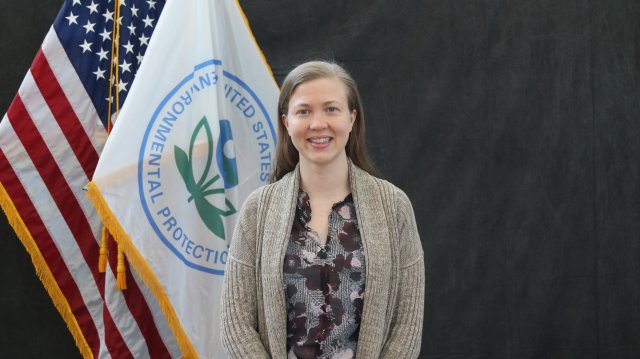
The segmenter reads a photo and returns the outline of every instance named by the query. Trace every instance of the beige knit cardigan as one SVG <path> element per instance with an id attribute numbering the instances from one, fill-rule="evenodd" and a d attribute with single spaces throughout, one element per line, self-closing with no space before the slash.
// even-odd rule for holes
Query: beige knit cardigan
<path id="1" fill-rule="evenodd" d="M 365 255 L 366 271 L 364 301 L 356 358 L 416 358 L 420 350 L 423 318 L 425 281 L 423 253 L 411 204 L 404 192 L 386 181 L 374 177 L 349 162 L 349 178 Z M 233 237 L 225 273 L 221 314 L 223 345 L 231 358 L 286 358 L 286 309 L 283 279 L 283 261 L 293 222 L 300 179 L 299 168 L 275 183 L 261 188 L 250 195 L 243 206 Z"/>

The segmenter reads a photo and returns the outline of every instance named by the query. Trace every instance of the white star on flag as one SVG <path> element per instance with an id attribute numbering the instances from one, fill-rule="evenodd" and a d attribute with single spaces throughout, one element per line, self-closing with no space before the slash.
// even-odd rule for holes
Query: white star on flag
<path id="1" fill-rule="evenodd" d="M 132 42 L 129 40 L 128 40 L 126 45 L 124 45 L 122 46 L 126 49 L 126 53 L 131 53 L 135 52 L 133 51 L 134 45 L 130 43 Z"/>
<path id="2" fill-rule="evenodd" d="M 153 23 L 154 19 L 149 18 L 148 14 L 143 21 L 145 24 L 145 29 L 147 26 L 152 27 L 153 27 L 152 21 Z"/>
<path id="3" fill-rule="evenodd" d="M 92 1 L 90 5 L 86 6 L 89 9 L 90 13 L 91 14 L 95 12 L 98 12 L 97 8 L 98 6 L 98 4 L 96 4 Z"/>
<path id="4" fill-rule="evenodd" d="M 88 43 L 86 39 L 85 39 L 83 44 L 79 45 L 83 50 L 82 52 L 85 53 L 87 51 L 91 52 L 90 45 L 91 47 L 92 43 Z"/>
<path id="5" fill-rule="evenodd" d="M 107 31 L 106 29 L 107 28 L 103 29 L 102 33 L 98 34 L 102 37 L 102 40 L 103 42 L 111 39 L 110 38 L 111 31 Z"/>
<path id="6" fill-rule="evenodd" d="M 149 37 L 146 37 L 144 34 L 140 37 L 139 38 L 140 43 L 141 47 L 143 45 L 148 45 Z"/>
<path id="7" fill-rule="evenodd" d="M 78 16 L 73 14 L 73 12 L 70 12 L 70 15 L 64 18 L 67 19 L 69 21 L 68 25 L 70 26 L 72 24 L 78 24 L 77 21 Z"/>
<path id="8" fill-rule="evenodd" d="M 114 13 L 109 11 L 109 9 L 106 9 L 106 12 L 103 14 L 101 15 L 105 18 L 105 22 L 112 21 L 113 21 L 113 15 Z"/>
<path id="9" fill-rule="evenodd" d="M 101 79 L 105 79 L 104 75 L 105 71 L 106 70 L 102 70 L 99 68 L 94 72 L 92 73 L 96 75 L 96 80 Z"/>
<path id="10" fill-rule="evenodd" d="M 107 56 L 109 52 L 104 50 L 105 49 L 100 49 L 100 51 L 96 53 L 99 56 L 100 60 L 107 60 L 108 58 Z"/>
<path id="11" fill-rule="evenodd" d="M 129 72 L 130 72 L 130 67 L 132 64 L 127 62 L 125 59 L 122 63 L 122 64 L 119 65 L 122 70 L 122 73 Z"/>
<path id="12" fill-rule="evenodd" d="M 123 82 L 122 78 L 121 80 L 120 78 L 118 85 L 117 84 L 119 92 L 125 91 L 125 92 L 127 91 L 126 87 L 128 84 L 127 82 Z"/>
<path id="13" fill-rule="evenodd" d="M 87 24 L 82 26 L 85 28 L 87 35 L 90 32 L 95 32 L 94 27 L 95 27 L 95 23 L 91 23 L 88 19 L 87 21 Z"/>

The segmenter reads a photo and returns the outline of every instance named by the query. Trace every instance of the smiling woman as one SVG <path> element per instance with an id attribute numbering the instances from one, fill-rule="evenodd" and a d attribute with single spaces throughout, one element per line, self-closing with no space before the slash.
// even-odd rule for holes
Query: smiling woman
<path id="1" fill-rule="evenodd" d="M 283 82 L 279 102 L 279 139 L 271 184 L 255 191 L 244 204 L 233 237 L 226 268 L 222 310 L 222 332 L 224 345 L 231 358 L 356 358 L 416 358 L 420 351 L 425 283 L 423 254 L 411 204 L 404 192 L 388 182 L 377 178 L 366 154 L 363 109 L 355 82 L 343 68 L 333 63 L 316 61 L 303 64 L 292 70 Z"/>
<path id="2" fill-rule="evenodd" d="M 345 88 L 340 80 L 336 78 L 320 78 L 299 85 L 291 96 L 288 114 L 283 114 L 281 119 L 294 146 L 303 160 L 304 165 L 314 167 L 314 171 L 327 170 L 331 167 L 346 164 L 346 153 L 345 148 L 356 117 L 356 110 L 349 109 Z"/>
<path id="3" fill-rule="evenodd" d="M 281 120 L 278 125 L 278 144 L 276 150 L 277 159 L 274 164 L 271 181 L 275 182 L 294 169 L 299 162 L 299 154 L 290 137 L 284 120 L 289 113 L 292 95 L 301 93 L 300 86 L 304 88 L 307 83 L 316 80 L 325 80 L 331 82 L 339 82 L 341 89 L 337 89 L 336 93 L 331 94 L 333 99 L 342 94 L 346 95 L 347 110 L 355 115 L 350 134 L 345 147 L 346 155 L 360 168 L 371 174 L 375 174 L 376 172 L 367 155 L 365 140 L 365 118 L 361 99 L 355 81 L 342 67 L 334 63 L 318 61 L 312 61 L 301 65 L 292 70 L 283 82 L 278 103 L 278 118 Z"/>

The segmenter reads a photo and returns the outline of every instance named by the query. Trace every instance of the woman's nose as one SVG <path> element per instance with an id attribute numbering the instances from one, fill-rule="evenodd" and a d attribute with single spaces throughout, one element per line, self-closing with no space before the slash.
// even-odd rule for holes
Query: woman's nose
<path id="1" fill-rule="evenodd" d="M 323 114 L 321 113 L 314 113 L 312 116 L 310 124 L 310 129 L 316 130 L 323 129 L 327 127 L 327 123 L 325 118 Z"/>

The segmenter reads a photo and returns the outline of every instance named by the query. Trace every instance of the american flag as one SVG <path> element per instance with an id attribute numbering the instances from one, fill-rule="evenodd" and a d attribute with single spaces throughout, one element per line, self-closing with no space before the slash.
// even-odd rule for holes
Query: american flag
<path id="1" fill-rule="evenodd" d="M 70 330 L 82 355 L 86 357 L 146 357 L 159 358 L 180 356 L 179 348 L 155 299 L 139 278 L 127 268 L 127 291 L 117 291 L 115 278 L 116 248 L 111 240 L 109 262 L 106 273 L 98 273 L 98 262 L 102 223 L 82 189 L 90 180 L 107 137 L 109 95 L 110 63 L 118 72 L 118 82 L 114 83 L 113 94 L 117 91 L 122 105 L 133 81 L 163 7 L 164 1 L 148 0 L 119 0 L 119 17 L 116 10 L 117 0 L 66 0 L 58 14 L 6 114 L 0 123 L 0 202 L 10 222 L 32 258 L 36 271 Z M 112 44 L 116 21 L 120 27 L 119 54 L 117 65 L 112 58 Z"/>

